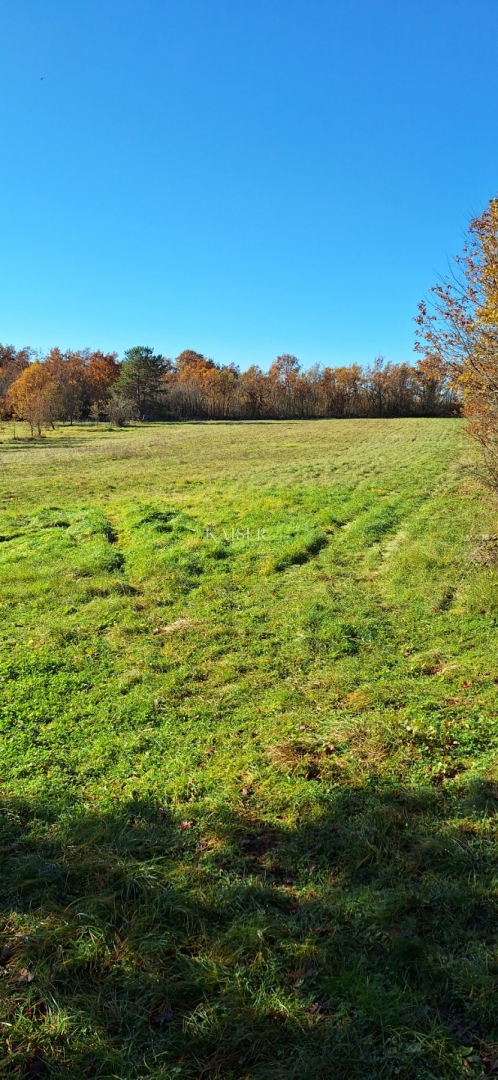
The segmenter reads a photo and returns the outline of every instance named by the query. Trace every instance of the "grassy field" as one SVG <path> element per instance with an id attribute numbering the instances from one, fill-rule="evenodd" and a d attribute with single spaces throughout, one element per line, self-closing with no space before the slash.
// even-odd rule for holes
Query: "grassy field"
<path id="1" fill-rule="evenodd" d="M 470 448 L 459 420 L 413 419 L 143 426 L 120 430 L 63 428 L 39 440 L 13 440 L 11 427 L 0 428 L 0 541 L 1 913 L 2 1077 L 296 1080 L 483 1077 L 498 1072 L 497 683 L 498 572 L 495 565 L 496 508 L 469 471 Z"/>

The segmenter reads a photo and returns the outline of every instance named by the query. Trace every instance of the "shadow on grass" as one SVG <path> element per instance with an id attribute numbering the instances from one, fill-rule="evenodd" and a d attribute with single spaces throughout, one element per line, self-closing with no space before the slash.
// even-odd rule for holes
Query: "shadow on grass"
<path id="1" fill-rule="evenodd" d="M 69 437 L 63 436 L 51 438 L 33 436 L 33 438 L 29 437 L 16 437 L 15 441 L 12 439 L 4 440 L 0 439 L 0 453 L 14 453 L 29 450 L 52 450 L 60 448 L 74 448 L 86 445 L 88 441 L 77 437 Z"/>
<path id="2" fill-rule="evenodd" d="M 322 796 L 320 813 L 292 828 L 259 818 L 249 795 L 238 815 L 200 817 L 190 805 L 191 820 L 181 820 L 166 808 L 140 797 L 102 812 L 5 799 L 0 814 L 2 857 L 1 913 L 3 934 L 0 967 L 7 1055 L 0 1067 L 1 1077 L 151 1077 L 244 1080 L 402 1077 L 406 1079 L 498 1075 L 498 1021 L 496 1015 L 496 791 L 484 785 L 473 791 L 343 790 Z"/>

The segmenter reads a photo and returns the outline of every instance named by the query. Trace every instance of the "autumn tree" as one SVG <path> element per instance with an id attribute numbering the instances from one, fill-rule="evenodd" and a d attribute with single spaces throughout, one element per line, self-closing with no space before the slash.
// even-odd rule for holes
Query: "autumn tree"
<path id="1" fill-rule="evenodd" d="M 176 373 L 180 376 L 190 374 L 197 372 L 209 370 L 215 367 L 215 363 L 212 359 L 206 358 L 204 354 L 199 353 L 191 349 L 185 349 L 176 358 L 174 363 Z"/>
<path id="2" fill-rule="evenodd" d="M 276 416 L 291 417 L 294 413 L 294 402 L 296 386 L 301 366 L 297 358 L 291 354 L 281 354 L 271 364 L 268 373 L 268 377 L 273 411 Z"/>
<path id="3" fill-rule="evenodd" d="M 89 412 L 93 410 L 94 414 L 105 413 L 110 401 L 112 388 L 119 378 L 121 369 L 116 352 L 107 353 L 97 350 L 87 354 L 85 371 L 86 393 Z"/>
<path id="4" fill-rule="evenodd" d="M 32 437 L 36 428 L 38 435 L 41 435 L 42 427 L 49 425 L 54 428 L 54 422 L 60 414 L 61 408 L 60 389 L 56 380 L 50 371 L 47 364 L 36 361 L 25 368 L 20 376 L 9 388 L 7 395 L 7 402 L 16 418 L 27 421 L 30 427 Z"/>
<path id="5" fill-rule="evenodd" d="M 323 371 L 321 383 L 325 404 L 324 415 L 339 418 L 365 415 L 366 409 L 363 401 L 364 391 L 364 380 L 360 366 L 355 363 L 350 366 L 340 366 L 335 368 L 325 367 Z"/>
<path id="6" fill-rule="evenodd" d="M 362 369 L 357 365 L 321 368 L 318 364 L 305 371 L 293 354 L 280 354 L 265 372 L 253 365 L 242 374 L 235 364 L 220 365 L 203 354 L 187 348 L 172 363 L 149 348 L 139 346 L 129 350 L 120 364 L 116 353 L 52 349 L 38 367 L 27 380 L 31 405 L 27 404 L 27 388 L 23 382 L 8 397 L 8 388 L 18 381 L 24 370 L 32 369 L 32 353 L 28 349 L 17 352 L 13 346 L 0 347 L 0 414 L 7 418 L 14 415 L 31 414 L 33 429 L 57 418 L 71 422 L 79 417 L 106 418 L 120 425 L 132 418 L 151 419 L 167 416 L 182 419 L 240 419 L 451 415 L 460 411 L 455 385 L 463 380 L 463 361 L 443 359 L 444 348 L 437 339 L 436 316 L 424 308 L 419 317 L 419 332 L 427 335 L 425 352 L 416 365 L 405 363 L 393 364 L 378 357 L 370 368 Z M 467 376 L 470 388 L 476 384 Z M 452 363 L 458 374 L 451 374 Z M 479 418 L 482 432 L 482 409 Z"/>
<path id="7" fill-rule="evenodd" d="M 415 348 L 423 357 L 427 369 L 435 372 L 443 370 L 463 397 L 464 412 L 469 421 L 468 431 L 481 447 L 488 480 L 498 490 L 498 197 L 491 200 L 482 214 L 472 219 L 462 253 L 454 258 L 449 274 L 432 287 L 430 302 L 421 302 L 418 310 Z"/>
<path id="8" fill-rule="evenodd" d="M 58 348 L 52 348 L 46 356 L 44 361 L 59 388 L 60 418 L 68 421 L 72 425 L 74 420 L 91 415 L 92 411 L 105 414 L 109 406 L 111 388 L 119 377 L 120 371 L 116 353 L 106 354 L 100 351 L 91 352 L 87 349 L 75 351 L 69 350 L 63 352 Z"/>
<path id="9" fill-rule="evenodd" d="M 223 365 L 219 368 L 217 373 L 216 394 L 217 411 L 218 415 L 221 419 L 225 419 L 230 416 L 236 400 L 240 376 L 240 372 L 238 368 L 234 363 L 227 365 Z"/>
<path id="10" fill-rule="evenodd" d="M 13 345 L 8 345 L 4 346 L 0 344 L 0 415 L 8 416 L 8 408 L 6 398 L 9 387 L 16 381 L 30 362 L 32 355 L 32 350 L 27 347 L 17 351 Z"/>
<path id="11" fill-rule="evenodd" d="M 217 367 L 213 360 L 194 350 L 186 349 L 175 358 L 173 381 L 174 391 L 172 403 L 178 408 L 181 416 L 208 417 L 212 408 Z"/>
<path id="12" fill-rule="evenodd" d="M 268 414 L 269 402 L 269 388 L 268 379 L 259 366 L 251 365 L 240 377 L 239 388 L 240 402 L 242 415 L 254 419 L 264 417 Z"/>
<path id="13" fill-rule="evenodd" d="M 438 356 L 421 356 L 417 363 L 413 373 L 416 385 L 416 398 L 417 412 L 422 415 L 434 416 L 439 415 L 457 414 L 460 410 L 460 404 L 457 383 L 451 376 L 450 370 Z"/>
<path id="14" fill-rule="evenodd" d="M 369 411 L 375 416 L 381 417 L 384 413 L 387 402 L 387 386 L 389 375 L 389 370 L 384 367 L 385 362 L 384 357 L 379 355 L 375 358 L 373 366 L 367 373 L 366 378 L 362 381 L 370 407 Z"/>
<path id="15" fill-rule="evenodd" d="M 52 348 L 45 359 L 45 364 L 53 379 L 58 384 L 59 394 L 60 418 L 67 421 L 71 424 L 82 415 L 85 405 L 86 398 L 85 353 L 69 351 L 62 353 L 59 348 Z"/>

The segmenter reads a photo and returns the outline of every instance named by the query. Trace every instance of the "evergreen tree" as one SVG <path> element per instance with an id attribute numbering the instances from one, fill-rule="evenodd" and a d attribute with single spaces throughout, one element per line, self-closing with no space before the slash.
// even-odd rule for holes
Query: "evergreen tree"
<path id="1" fill-rule="evenodd" d="M 154 354 L 153 348 L 142 346 L 135 346 L 125 352 L 120 375 L 115 388 L 117 396 L 131 404 L 138 419 L 145 420 L 154 418 L 161 410 L 166 391 L 165 377 L 171 366 L 170 362 L 160 354 Z"/>

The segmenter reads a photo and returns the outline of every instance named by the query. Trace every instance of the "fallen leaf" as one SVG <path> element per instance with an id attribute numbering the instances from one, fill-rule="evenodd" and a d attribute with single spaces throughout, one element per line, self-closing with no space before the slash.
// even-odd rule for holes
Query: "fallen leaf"
<path id="1" fill-rule="evenodd" d="M 35 979 L 35 975 L 25 969 L 21 969 L 18 973 L 15 979 L 15 983 L 18 985 L 22 985 L 29 984 Z"/>
<path id="2" fill-rule="evenodd" d="M 193 822 L 188 820 L 183 820 L 185 821 L 180 822 L 180 830 L 187 830 L 192 828 L 193 826 Z"/>
<path id="3" fill-rule="evenodd" d="M 315 974 L 319 970 L 316 966 L 308 968 L 303 966 L 302 968 L 289 972 L 287 978 L 292 981 L 300 982 L 310 977 Z"/>

